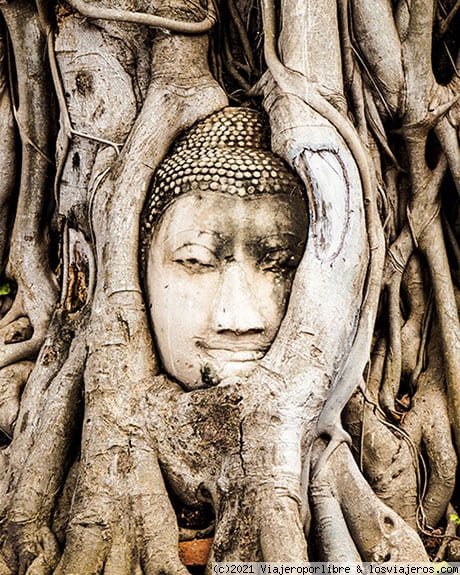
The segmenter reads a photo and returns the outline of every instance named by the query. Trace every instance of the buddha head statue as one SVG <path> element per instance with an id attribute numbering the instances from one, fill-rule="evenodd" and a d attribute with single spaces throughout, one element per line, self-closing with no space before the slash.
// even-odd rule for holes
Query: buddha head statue
<path id="1" fill-rule="evenodd" d="M 303 254 L 307 236 L 308 214 L 301 181 L 269 147 L 268 121 L 262 113 L 249 108 L 225 108 L 197 124 L 178 140 L 157 170 L 141 219 L 141 266 L 156 346 L 165 372 L 188 390 L 216 385 L 230 377 L 246 377 L 266 353 L 275 337 L 286 310 L 293 277 Z"/>

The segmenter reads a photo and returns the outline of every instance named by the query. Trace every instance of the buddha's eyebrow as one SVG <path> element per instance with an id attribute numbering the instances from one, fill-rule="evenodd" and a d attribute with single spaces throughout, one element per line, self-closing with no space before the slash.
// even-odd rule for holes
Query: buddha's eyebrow
<path id="1" fill-rule="evenodd" d="M 251 247 L 257 251 L 266 251 L 268 250 L 273 251 L 279 249 L 289 249 L 293 250 L 297 247 L 302 246 L 303 242 L 302 238 L 295 234 L 290 232 L 284 232 L 268 236 L 250 243 Z"/>
<path id="2" fill-rule="evenodd" d="M 181 246 L 190 245 L 201 239 L 208 239 L 213 242 L 220 238 L 218 233 L 206 230 L 198 230 L 198 232 L 196 228 L 191 228 L 170 233 L 163 239 L 162 245 L 168 244 L 172 242 L 175 244 L 174 249 Z M 184 236 L 183 240 L 181 240 L 181 236 Z"/>

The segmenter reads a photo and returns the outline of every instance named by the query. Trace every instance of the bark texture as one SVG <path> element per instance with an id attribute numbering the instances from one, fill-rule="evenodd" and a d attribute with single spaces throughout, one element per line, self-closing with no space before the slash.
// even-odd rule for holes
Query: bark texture
<path id="1" fill-rule="evenodd" d="M 456 514 L 454 493 L 460 435 L 460 270 L 458 2 L 423 0 L 229 0 L 220 2 L 92 0 L 0 0 L 0 523 L 0 575 L 187 574 L 179 555 L 179 539 L 213 539 L 206 573 L 212 560 L 227 561 L 414 561 L 427 559 L 426 536 L 443 538 L 447 514 Z M 154 348 L 139 272 L 139 219 L 155 170 L 177 137 L 198 121 L 229 104 L 264 107 L 271 128 L 271 146 L 302 179 L 310 213 L 308 244 L 295 276 L 287 310 L 271 348 L 249 378 L 229 380 L 211 388 L 187 391 L 165 374 Z M 435 558 L 459 559 L 455 529 L 451 521 Z M 184 522 L 186 513 L 198 516 L 196 524 Z"/>

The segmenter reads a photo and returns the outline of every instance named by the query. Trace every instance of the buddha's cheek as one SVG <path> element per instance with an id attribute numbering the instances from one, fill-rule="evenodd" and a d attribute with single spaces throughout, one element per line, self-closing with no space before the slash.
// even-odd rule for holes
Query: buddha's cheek
<path id="1" fill-rule="evenodd" d="M 197 340 L 206 338 L 211 328 L 212 303 L 215 299 L 217 280 L 216 274 L 188 274 L 174 265 L 153 266 L 151 276 L 155 279 L 148 288 L 151 302 L 151 316 L 157 349 L 166 372 L 187 387 L 200 385 L 202 367 L 206 361 L 201 350 L 197 345 Z"/>

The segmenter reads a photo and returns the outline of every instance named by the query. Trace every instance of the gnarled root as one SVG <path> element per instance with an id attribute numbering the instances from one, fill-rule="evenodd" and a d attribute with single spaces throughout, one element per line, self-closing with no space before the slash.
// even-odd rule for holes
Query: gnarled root
<path id="1" fill-rule="evenodd" d="M 452 442 L 445 386 L 445 377 L 438 343 L 439 329 L 434 329 L 428 351 L 428 365 L 418 378 L 416 391 L 411 400 L 411 405 L 398 424 L 388 422 L 375 399 L 380 379 L 378 375 L 379 355 L 375 353 L 367 390 L 357 392 L 348 405 L 345 414 L 345 422 L 353 437 L 355 446 L 360 455 L 365 475 L 378 497 L 393 509 L 413 527 L 435 528 L 444 514 L 453 492 L 457 462 Z M 420 471 L 419 466 L 422 450 L 427 454 L 427 467 Z M 423 477 L 426 482 L 426 489 L 421 483 Z"/>
<path id="2" fill-rule="evenodd" d="M 419 359 L 423 354 L 424 325 L 428 324 L 429 315 L 427 307 L 428 301 L 420 257 L 417 253 L 414 253 L 408 263 L 402 279 L 402 285 L 409 309 L 409 314 L 404 324 L 401 328 L 401 373 L 402 377 L 411 378 L 412 385 L 416 384 L 417 372 L 421 363 Z"/>
<path id="3" fill-rule="evenodd" d="M 24 361 L 5 367 L 0 370 L 0 431 L 11 439 L 19 410 L 20 400 L 22 390 L 34 366 L 34 362 Z"/>
<path id="4" fill-rule="evenodd" d="M 318 526 L 318 535 L 327 542 L 333 539 L 335 531 L 340 531 L 344 520 L 362 560 L 367 561 L 427 561 L 428 557 L 420 540 L 415 531 L 408 525 L 393 511 L 378 499 L 360 472 L 347 446 L 343 444 L 332 453 L 327 461 L 312 478 L 312 496 L 316 510 L 322 513 L 316 519 Z M 331 507 L 338 512 L 337 504 L 332 502 L 328 506 L 324 505 L 328 498 L 334 498 L 338 502 L 343 518 L 336 523 L 327 520 L 326 513 Z M 314 465 L 320 457 L 325 446 L 318 443 L 314 450 L 312 461 Z M 329 485 L 329 492 L 325 488 Z"/>
<path id="5" fill-rule="evenodd" d="M 23 468 L 16 477 L 11 477 L 9 489 L 9 500 L 6 511 L 6 548 L 14 549 L 13 559 L 20 573 L 30 569 L 32 573 L 48 573 L 56 565 L 60 554 L 50 525 L 57 495 L 62 486 L 68 464 L 69 452 L 75 432 L 78 427 L 83 367 L 86 359 L 84 332 L 80 331 L 79 335 L 74 339 L 67 358 L 59 372 L 49 384 L 47 398 L 34 434 L 34 439 Z"/>
<path id="6" fill-rule="evenodd" d="M 16 132 L 13 118 L 13 114 L 8 82 L 6 32 L 0 28 L 0 140 L 2 143 L 0 150 L 0 273 L 3 275 L 8 244 L 8 236 L 13 201 L 13 195 L 16 178 L 17 169 L 16 150 Z"/>
<path id="7" fill-rule="evenodd" d="M 71 437 L 76 423 L 78 427 L 79 394 L 77 390 L 81 381 L 82 369 L 80 362 L 84 360 L 84 352 L 79 356 L 81 348 L 72 351 L 72 358 L 69 358 L 69 349 L 79 322 L 65 314 L 57 312 L 52 321 L 47 341 L 43 347 L 23 393 L 12 442 L 2 453 L 5 469 L 0 482 L 0 519 L 3 525 L 0 547 L 0 553 L 16 573 L 19 564 L 28 565 L 40 555 L 42 535 L 49 543 L 50 539 L 43 530 L 49 530 L 50 515 L 65 472 L 68 451 L 72 444 Z M 35 550 L 23 558 L 21 549 Z M 32 519 L 21 523 L 21 515 Z M 15 369 L 17 364 L 4 369 Z M 47 546 L 53 556 L 52 547 Z M 19 513 L 15 519 L 15 510 Z"/>
<path id="8" fill-rule="evenodd" d="M 310 487 L 310 492 L 312 504 L 312 510 L 314 521 L 314 532 L 315 541 L 318 551 L 320 560 L 334 562 L 360 562 L 361 558 L 354 542 L 352 538 L 345 520 L 339 502 L 335 496 L 328 476 L 325 474 L 318 474 Z"/>
<path id="9" fill-rule="evenodd" d="M 133 572 L 142 568 L 145 573 L 187 573 L 178 556 L 178 528 L 153 448 L 145 443 L 142 414 L 139 405 L 157 370 L 138 275 L 138 233 L 140 213 L 153 172 L 175 137 L 189 125 L 227 104 L 226 96 L 208 72 L 206 57 L 207 38 L 159 34 L 153 48 L 152 79 L 144 103 L 121 154 L 94 193 L 92 222 L 96 243 L 98 272 L 89 339 L 90 350 L 85 375 L 85 414 L 80 472 L 64 553 L 57 574 L 75 574 Z M 120 383 L 120 369 L 125 375 Z M 121 556 L 124 562 L 118 565 Z"/>
<path id="10" fill-rule="evenodd" d="M 347 406 L 344 416 L 345 426 L 350 432 L 353 438 L 353 445 L 362 463 L 363 473 L 375 494 L 387 505 L 400 515 L 409 525 L 415 529 L 417 525 L 416 515 L 418 504 L 417 494 L 419 487 L 418 483 L 417 454 L 412 446 L 410 438 L 386 421 L 385 415 L 376 405 L 369 402 L 370 398 L 358 390 Z"/>
<path id="11" fill-rule="evenodd" d="M 17 207 L 11 239 L 7 275 L 17 283 L 17 302 L 0 322 L 0 330 L 21 316 L 27 316 L 33 327 L 33 334 L 29 340 L 0 346 L 0 368 L 24 360 L 35 359 L 44 340 L 47 328 L 56 303 L 57 287 L 49 262 L 49 246 L 48 235 L 43 223 L 50 206 L 49 186 L 55 135 L 52 96 L 49 90 L 49 70 L 43 57 L 45 49 L 45 38 L 40 26 L 34 1 L 2 4 L 1 11 L 5 19 L 11 41 L 16 73 L 18 104 L 14 103 L 16 120 L 22 144 L 22 166 Z"/>
<path id="12" fill-rule="evenodd" d="M 74 336 L 75 324 L 67 314 L 58 310 L 51 323 L 47 339 L 41 350 L 35 367 L 31 372 L 22 396 L 12 442 L 8 449 L 9 455 L 9 467 L 7 475 L 0 484 L 0 509 L 5 505 L 8 498 L 6 496 L 7 490 L 14 491 L 16 482 L 21 474 L 28 456 L 35 443 L 36 435 L 42 423 L 43 413 L 46 408 L 51 383 L 56 377 L 67 360 L 71 343 Z"/>
<path id="13" fill-rule="evenodd" d="M 403 420 L 401 426 L 420 450 L 422 444 L 426 450 L 428 467 L 426 480 L 427 484 L 421 504 L 422 527 L 435 528 L 444 515 L 453 493 L 457 466 L 457 456 L 453 446 L 451 428 L 449 417 L 445 385 L 445 373 L 443 368 L 442 355 L 439 348 L 439 330 L 434 328 L 432 341 L 428 349 L 428 367 L 418 378 L 417 391 L 413 398 L 411 408 Z"/>

